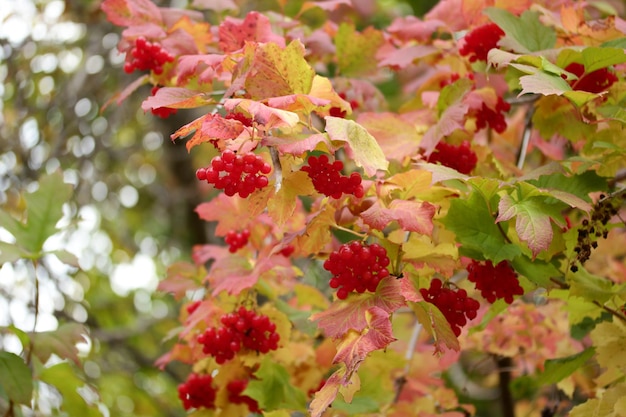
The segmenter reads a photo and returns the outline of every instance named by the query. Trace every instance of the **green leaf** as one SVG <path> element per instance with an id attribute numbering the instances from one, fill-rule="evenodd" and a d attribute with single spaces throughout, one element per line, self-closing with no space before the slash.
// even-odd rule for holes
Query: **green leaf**
<path id="1" fill-rule="evenodd" d="M 604 68 L 626 62 L 626 55 L 623 49 L 619 48 L 601 47 L 587 47 L 582 50 L 582 55 L 585 72 L 588 73 Z"/>
<path id="2" fill-rule="evenodd" d="M 31 252 L 36 253 L 40 252 L 45 241 L 53 234 L 57 231 L 56 225 L 63 215 L 62 211 L 62 207 L 69 199 L 72 193 L 72 185 L 64 183 L 62 172 L 57 172 L 42 178 L 36 191 L 25 196 L 27 207 L 27 219 L 26 234 L 20 236 L 16 236 L 17 243 Z"/>
<path id="3" fill-rule="evenodd" d="M 354 121 L 336 117 L 329 116 L 325 118 L 326 122 L 326 130 L 331 140 L 346 142 L 351 150 L 352 157 L 357 165 L 363 167 L 366 174 L 372 176 L 376 174 L 377 170 L 387 170 L 389 164 L 382 150 L 376 140 L 365 128 Z"/>
<path id="4" fill-rule="evenodd" d="M 556 43 L 556 33 L 553 29 L 542 24 L 539 18 L 539 13 L 527 10 L 519 17 L 503 9 L 495 8 L 487 8 L 483 12 L 507 34 L 499 43 L 504 49 L 508 49 L 514 52 L 526 53 L 544 50 L 553 48 Z"/>
<path id="5" fill-rule="evenodd" d="M 342 75 L 351 77 L 368 74 L 378 70 L 378 62 L 375 58 L 379 48 L 383 43 L 384 39 L 382 33 L 374 28 L 370 27 L 361 32 L 357 31 L 354 26 L 343 22 L 338 29 L 334 39 L 339 70 Z"/>
<path id="6" fill-rule="evenodd" d="M 442 221 L 446 228 L 455 233 L 457 240 L 461 245 L 460 252 L 465 255 L 478 259 L 490 259 L 495 265 L 503 260 L 511 260 L 521 254 L 521 249 L 516 245 L 508 243 L 496 224 L 484 198 L 474 190 L 467 199 L 453 199 L 447 215 Z"/>
<path id="7" fill-rule="evenodd" d="M 462 99 L 473 87 L 473 82 L 466 78 L 462 78 L 449 85 L 446 85 L 442 90 L 439 96 L 437 104 L 438 115 L 440 119 L 445 110 L 454 104 L 459 103 Z"/>
<path id="8" fill-rule="evenodd" d="M 245 390 L 242 394 L 249 396 L 257 401 L 261 409 L 269 411 L 277 410 L 283 408 L 304 411 L 306 408 L 306 398 L 303 392 L 294 387 L 290 379 L 290 375 L 284 367 L 268 357 L 265 357 L 262 361 L 260 367 L 255 373 L 255 379 L 251 380 Z"/>
<path id="9" fill-rule="evenodd" d="M 19 404 L 30 405 L 33 391 L 33 384 L 32 375 L 30 370 L 22 358 L 12 353 L 4 351 L 0 351 L 0 385 L 7 394 L 9 399 L 14 402 Z"/>
<path id="10" fill-rule="evenodd" d="M 595 353 L 595 349 L 592 346 L 579 353 L 567 357 L 545 360 L 544 369 L 537 377 L 538 386 L 544 386 L 554 384 L 559 382 L 581 368 Z"/>
<path id="11" fill-rule="evenodd" d="M 521 255 L 512 260 L 512 265 L 515 271 L 527 278 L 530 281 L 541 287 L 548 288 L 553 285 L 550 278 L 555 277 L 560 277 L 562 274 L 557 267 L 550 263 L 535 259 L 536 260 L 532 260 L 527 256 Z"/>
<path id="12" fill-rule="evenodd" d="M 0 241 L 0 265 L 6 262 L 13 262 L 17 260 L 22 258 L 26 258 L 31 256 L 31 254 L 15 244 Z"/>
<path id="13" fill-rule="evenodd" d="M 569 84 L 559 76 L 540 71 L 530 75 L 524 75 L 519 79 L 522 90 L 519 94 L 531 94 L 554 95 L 562 95 L 566 92 L 572 90 Z"/>
<path id="14" fill-rule="evenodd" d="M 33 353 L 40 359 L 42 363 L 46 363 L 50 356 L 54 354 L 64 359 L 70 359 L 76 363 L 79 363 L 77 343 L 85 341 L 85 335 L 87 332 L 84 326 L 78 323 L 68 323 L 62 325 L 56 330 L 44 332 L 38 332 L 30 335 L 34 341 L 34 349 Z"/>
<path id="15" fill-rule="evenodd" d="M 570 292 L 571 296 L 578 296 L 590 301 L 603 303 L 608 301 L 614 294 L 612 281 L 589 273 L 585 268 L 580 268 L 577 272 L 569 275 L 570 281 Z"/>
<path id="16" fill-rule="evenodd" d="M 605 42 L 600 45 L 602 47 L 609 47 L 613 48 L 626 49 L 626 37 L 621 37 L 623 38 L 614 39 Z"/>
<path id="17" fill-rule="evenodd" d="M 608 191 L 608 184 L 606 178 L 600 176 L 594 171 L 586 171 L 581 174 L 567 175 L 560 173 L 556 173 L 548 175 L 544 175 L 535 180 L 528 180 L 527 182 L 534 185 L 539 188 L 546 189 L 551 189 L 563 191 L 574 195 L 587 202 L 591 202 L 591 198 L 589 197 L 589 193 L 599 191 Z"/>
<path id="18" fill-rule="evenodd" d="M 63 362 L 44 369 L 40 375 L 40 380 L 56 388 L 63 398 L 63 402 L 60 408 L 70 416 L 103 417 L 96 407 L 87 403 L 84 398 L 80 395 L 78 390 L 86 386 L 86 383 L 78 377 L 69 362 Z"/>

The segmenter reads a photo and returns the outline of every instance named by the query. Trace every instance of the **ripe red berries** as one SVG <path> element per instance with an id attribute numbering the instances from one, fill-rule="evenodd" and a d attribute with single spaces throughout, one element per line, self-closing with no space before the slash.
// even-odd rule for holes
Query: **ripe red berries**
<path id="1" fill-rule="evenodd" d="M 227 233 L 225 237 L 225 241 L 229 246 L 229 252 L 234 253 L 238 250 L 246 245 L 250 236 L 250 231 L 247 229 L 245 229 L 240 232 L 234 231 L 236 230 L 231 230 Z"/>
<path id="2" fill-rule="evenodd" d="M 499 96 L 495 109 L 492 109 L 483 103 L 482 108 L 475 113 L 476 121 L 476 129 L 479 130 L 488 126 L 499 133 L 503 133 L 507 129 L 507 124 L 503 113 L 505 113 L 509 111 L 511 107 L 509 103 L 505 101 Z"/>
<path id="3" fill-rule="evenodd" d="M 223 189 L 226 196 L 233 196 L 237 194 L 244 199 L 257 189 L 265 188 L 270 181 L 266 175 L 271 172 L 271 166 L 263 160 L 263 158 L 251 152 L 243 155 L 236 154 L 230 150 L 225 150 L 221 156 L 217 156 L 213 158 L 209 167 L 201 168 L 196 171 L 196 175 L 199 180 L 205 180 L 209 183 L 214 185 L 216 189 Z"/>
<path id="4" fill-rule="evenodd" d="M 471 149 L 469 142 L 465 140 L 461 145 L 456 146 L 440 141 L 435 148 L 436 152 L 434 152 L 427 158 L 428 162 L 434 163 L 438 162 L 445 166 L 452 168 L 463 174 L 469 174 L 473 170 L 477 163 L 477 156 Z"/>
<path id="5" fill-rule="evenodd" d="M 492 49 L 497 47 L 498 41 L 506 34 L 499 26 L 494 23 L 488 23 L 474 29 L 465 35 L 463 44 L 459 50 L 459 53 L 463 56 L 469 56 L 470 63 L 478 60 L 483 61 L 487 61 L 488 52 Z"/>
<path id="6" fill-rule="evenodd" d="M 602 68 L 585 74 L 585 68 L 583 64 L 572 62 L 564 69 L 578 76 L 578 80 L 573 80 L 569 82 L 572 89 L 594 93 L 600 93 L 607 90 L 610 86 L 618 80 L 616 75 L 607 68 Z"/>
<path id="7" fill-rule="evenodd" d="M 503 261 L 494 266 L 491 261 L 486 261 L 484 264 L 473 259 L 467 269 L 469 273 L 468 280 L 476 284 L 476 289 L 481 290 L 481 294 L 488 302 L 493 303 L 498 299 L 504 299 L 506 303 L 511 304 L 515 295 L 523 295 L 524 291 L 520 285 L 516 273 L 507 261 Z"/>
<path id="8" fill-rule="evenodd" d="M 337 199 L 341 198 L 342 194 L 351 194 L 358 198 L 363 197 L 364 193 L 363 185 L 361 185 L 362 179 L 359 173 L 355 172 L 348 177 L 341 174 L 343 167 L 343 163 L 337 159 L 331 164 L 327 155 L 322 155 L 318 157 L 312 156 L 308 158 L 308 166 L 303 166 L 300 170 L 307 172 L 313 183 L 315 189 L 320 193 L 333 198 Z"/>
<path id="9" fill-rule="evenodd" d="M 337 288 L 337 297 L 345 300 L 350 292 L 355 292 L 362 293 L 366 291 L 375 292 L 379 282 L 390 274 L 387 268 L 390 262 L 385 249 L 380 245 L 375 243 L 370 245 L 359 241 L 354 241 L 342 245 L 337 251 L 333 251 L 324 263 L 323 267 L 334 275 L 330 282 L 330 288 Z"/>
<path id="10" fill-rule="evenodd" d="M 187 410 L 194 408 L 213 408 L 217 390 L 212 385 L 213 379 L 211 375 L 202 375 L 191 373 L 185 383 L 178 385 L 178 395 L 183 404 L 183 407 Z"/>
<path id="11" fill-rule="evenodd" d="M 279 335 L 276 331 L 276 325 L 270 321 L 267 316 L 258 314 L 252 310 L 248 310 L 242 306 L 235 312 L 227 314 L 221 318 L 222 327 L 217 328 L 213 327 L 209 328 L 196 339 L 203 345 L 203 352 L 214 357 L 218 365 L 234 358 L 236 353 L 244 349 L 265 353 L 278 348 Z"/>
<path id="12" fill-rule="evenodd" d="M 444 287 L 440 279 L 434 278 L 431 282 L 429 289 L 421 288 L 420 292 L 425 301 L 432 303 L 440 310 L 450 325 L 454 333 L 458 337 L 461 333 L 461 328 L 466 324 L 468 319 L 471 320 L 477 317 L 477 311 L 480 306 L 479 302 L 468 296 L 466 291 L 462 289 L 455 289 Z"/>
<path id="13" fill-rule="evenodd" d="M 153 43 L 148 41 L 143 37 L 138 37 L 135 41 L 135 45 L 128 56 L 124 67 L 124 71 L 129 74 L 136 70 L 144 71 L 149 70 L 158 75 L 162 74 L 163 70 L 163 65 L 168 62 L 173 62 L 176 58 L 166 50 L 158 43 Z"/>

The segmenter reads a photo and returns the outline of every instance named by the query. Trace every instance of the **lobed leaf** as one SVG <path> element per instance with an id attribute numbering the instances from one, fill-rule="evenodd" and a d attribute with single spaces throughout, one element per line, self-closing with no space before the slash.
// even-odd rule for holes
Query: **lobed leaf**
<path id="1" fill-rule="evenodd" d="M 262 360 L 258 369 L 254 374 L 255 379 L 251 379 L 242 395 L 249 396 L 257 401 L 261 409 L 268 411 L 283 409 L 298 411 L 304 411 L 306 407 L 306 399 L 304 393 L 295 387 L 291 382 L 291 376 L 283 366 L 266 355 Z"/>
<path id="2" fill-rule="evenodd" d="M 357 165 L 363 168 L 366 174 L 371 176 L 375 175 L 378 170 L 387 170 L 389 164 L 382 150 L 374 138 L 365 128 L 354 121 L 336 117 L 329 116 L 325 118 L 326 122 L 326 130 L 331 140 L 336 141 L 346 142 L 349 147 L 350 153 Z"/>
<path id="3" fill-rule="evenodd" d="M 518 17 L 504 9 L 490 7 L 482 11 L 507 34 L 499 43 L 501 46 L 514 52 L 526 53 L 540 51 L 550 49 L 554 47 L 556 43 L 556 33 L 554 29 L 543 24 L 540 20 L 537 12 L 527 10 Z"/>
<path id="4" fill-rule="evenodd" d="M 19 404 L 30 405 L 33 393 L 33 380 L 31 371 L 22 358 L 12 353 L 4 351 L 0 351 L 0 388 L 5 391 L 10 401 Z"/>

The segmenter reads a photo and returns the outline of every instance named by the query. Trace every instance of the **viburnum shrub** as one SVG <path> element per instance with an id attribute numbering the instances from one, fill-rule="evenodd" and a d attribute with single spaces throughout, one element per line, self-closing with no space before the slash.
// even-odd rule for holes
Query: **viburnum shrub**
<path id="1" fill-rule="evenodd" d="M 398 14 L 403 9 L 390 6 L 373 19 L 355 2 L 276 2 L 276 10 L 254 11 L 253 2 L 186 2 L 191 9 L 174 13 L 145 0 L 105 0 L 101 6 L 112 23 L 125 27 L 119 46 L 130 68 L 146 71 L 119 96 L 126 97 L 144 83 L 159 88 L 141 104 L 144 111 L 176 110 L 189 121 L 171 134 L 172 141 L 183 142 L 192 155 L 198 180 L 199 192 L 208 199 L 196 208 L 201 219 L 215 223 L 215 235 L 226 239 L 193 247 L 191 260 L 174 263 L 158 287 L 181 301 L 180 326 L 174 346 L 157 362 L 162 367 L 175 360 L 189 365 L 190 378 L 178 389 L 184 409 L 205 408 L 210 416 L 245 416 L 249 414 L 332 416 L 365 415 L 411 416 L 522 415 L 618 415 L 626 387 L 626 364 L 619 353 L 626 342 L 624 250 L 624 94 L 624 21 L 608 5 L 591 2 L 492 2 L 485 0 L 442 0 L 422 18 Z M 483 398 L 501 398 L 501 412 Z M 492 369 L 492 376 L 480 374 L 477 369 Z"/>

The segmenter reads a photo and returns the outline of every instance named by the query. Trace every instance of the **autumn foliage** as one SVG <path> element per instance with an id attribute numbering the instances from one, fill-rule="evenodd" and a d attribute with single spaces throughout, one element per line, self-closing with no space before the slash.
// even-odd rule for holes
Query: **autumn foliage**
<path id="1" fill-rule="evenodd" d="M 190 378 L 179 389 L 183 407 L 196 416 L 288 415 L 295 410 L 315 417 L 352 415 L 433 416 L 498 415 L 480 397 L 486 392 L 516 399 L 508 412 L 537 416 L 569 412 L 572 417 L 624 414 L 626 360 L 620 350 L 626 341 L 623 207 L 625 65 L 626 22 L 593 2 L 495 2 L 476 0 L 443 0 L 423 18 L 395 15 L 386 29 L 354 24 L 355 14 L 348 1 L 278 1 L 279 10 L 241 14 L 234 2 L 193 1 L 190 10 L 163 9 L 146 0 L 105 0 L 101 6 L 111 23 L 124 27 L 118 49 L 126 55 L 126 68 L 145 71 L 114 99 L 120 102 L 146 84 L 160 87 L 142 103 L 143 111 L 195 109 L 190 121 L 172 133 L 171 140 L 184 143 L 197 162 L 198 192 L 207 195 L 196 214 L 215 225 L 216 241 L 195 247 L 189 261 L 172 264 L 158 288 L 180 300 L 180 328 L 175 330 L 175 345 L 158 360 L 160 368 L 175 360 L 189 365 Z M 471 362 L 492 364 L 486 375 L 475 371 Z"/>

